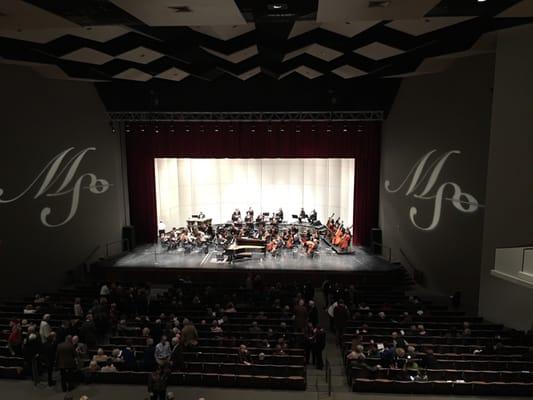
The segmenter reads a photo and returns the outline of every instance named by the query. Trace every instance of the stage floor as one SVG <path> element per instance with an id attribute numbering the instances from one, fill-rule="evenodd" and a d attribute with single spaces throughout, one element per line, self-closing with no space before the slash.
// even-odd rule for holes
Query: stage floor
<path id="1" fill-rule="evenodd" d="M 386 271 L 396 268 L 382 258 L 369 254 L 363 247 L 353 247 L 353 254 L 336 254 L 333 250 L 323 243 L 318 254 L 313 257 L 307 255 L 300 250 L 283 250 L 279 256 L 274 257 L 269 254 L 254 254 L 254 258 L 237 260 L 230 263 L 226 261 L 217 261 L 217 255 L 222 254 L 212 248 L 207 254 L 202 250 L 196 249 L 186 255 L 183 249 L 168 251 L 162 248 L 159 244 L 142 246 L 121 257 L 114 262 L 113 267 L 150 267 L 184 269 L 206 269 L 249 270 L 332 271 L 346 272 L 355 271 Z"/>

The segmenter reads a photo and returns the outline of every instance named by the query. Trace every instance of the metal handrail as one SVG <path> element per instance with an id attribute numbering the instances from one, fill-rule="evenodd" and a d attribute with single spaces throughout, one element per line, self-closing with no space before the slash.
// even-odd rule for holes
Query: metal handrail
<path id="1" fill-rule="evenodd" d="M 310 121 L 384 121 L 384 114 L 383 110 L 378 110 L 358 111 L 354 110 L 352 111 L 259 111 L 227 112 L 170 112 L 148 111 L 111 111 L 107 113 L 113 122 L 132 122 L 136 121 L 143 122 L 172 121 L 187 121 L 189 122 L 198 121 L 287 121 L 291 120 Z"/>
<path id="2" fill-rule="evenodd" d="M 526 251 L 530 251 L 533 250 L 533 247 L 524 247 L 522 250 L 522 260 L 521 271 L 524 272 L 525 257 Z"/>
<path id="3" fill-rule="evenodd" d="M 332 389 L 332 381 L 331 377 L 332 377 L 331 365 L 328 359 L 326 357 L 325 364 L 325 378 L 326 382 L 328 385 L 328 397 L 331 397 Z"/>
<path id="4" fill-rule="evenodd" d="M 422 272 L 415 267 L 414 266 L 411 262 L 409 258 L 402 248 L 399 248 L 400 253 L 406 262 L 408 269 L 407 267 L 408 272 L 411 276 L 411 277 L 416 283 L 421 284 L 423 283 Z"/>

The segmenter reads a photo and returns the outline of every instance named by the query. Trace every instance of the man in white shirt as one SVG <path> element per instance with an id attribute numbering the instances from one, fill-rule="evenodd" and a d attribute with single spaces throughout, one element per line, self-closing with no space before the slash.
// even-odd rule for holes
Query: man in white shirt
<path id="1" fill-rule="evenodd" d="M 158 226 L 158 232 L 159 236 L 161 236 L 165 234 L 166 230 L 166 225 L 160 219 Z"/>
<path id="2" fill-rule="evenodd" d="M 44 343 L 48 340 L 47 339 L 51 332 L 51 328 L 49 324 L 50 316 L 50 314 L 45 314 L 42 319 L 39 329 L 39 334 L 43 343 Z"/>

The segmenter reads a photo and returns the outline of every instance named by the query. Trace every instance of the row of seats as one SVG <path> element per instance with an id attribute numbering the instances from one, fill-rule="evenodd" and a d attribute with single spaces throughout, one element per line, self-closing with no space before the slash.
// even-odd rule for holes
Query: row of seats
<path id="1" fill-rule="evenodd" d="M 431 381 L 454 381 L 477 382 L 481 381 L 490 382 L 518 382 L 533 383 L 533 373 L 526 371 L 491 371 L 469 370 L 439 369 L 428 369 L 423 372 L 427 375 L 427 379 Z M 410 381 L 412 377 L 416 377 L 417 370 L 391 369 L 386 368 L 373 370 L 365 368 L 351 367 L 350 380 L 363 378 L 370 379 L 385 379 Z"/>
<path id="2" fill-rule="evenodd" d="M 430 381 L 412 382 L 383 379 L 355 379 L 352 384 L 352 391 L 357 392 L 400 393 L 401 394 L 429 394 L 452 395 L 481 395 L 485 396 L 489 395 L 510 396 L 529 396 L 533 395 L 533 383 L 478 382 L 462 382 Z"/>

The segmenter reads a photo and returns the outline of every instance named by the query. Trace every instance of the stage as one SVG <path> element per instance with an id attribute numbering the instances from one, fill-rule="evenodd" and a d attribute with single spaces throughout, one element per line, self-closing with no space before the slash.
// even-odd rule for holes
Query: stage
<path id="1" fill-rule="evenodd" d="M 115 260 L 110 266 L 117 268 L 152 268 L 193 270 L 191 269 L 212 270 L 253 270 L 280 271 L 317 271 L 340 272 L 363 271 L 387 271 L 395 267 L 382 258 L 369 253 L 362 247 L 354 247 L 351 254 L 338 254 L 323 242 L 319 252 L 311 258 L 299 249 L 284 249 L 278 256 L 274 257 L 270 254 L 254 254 L 253 258 L 236 260 L 229 262 L 222 255 L 222 251 L 216 251 L 212 246 L 207 252 L 203 249 L 194 249 L 188 254 L 182 249 L 168 251 L 158 244 L 147 245 L 141 246 Z"/>

